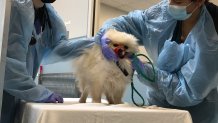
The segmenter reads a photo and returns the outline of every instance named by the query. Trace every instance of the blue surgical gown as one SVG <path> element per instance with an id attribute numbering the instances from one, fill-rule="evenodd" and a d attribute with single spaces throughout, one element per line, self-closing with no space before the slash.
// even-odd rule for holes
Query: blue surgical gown
<path id="1" fill-rule="evenodd" d="M 188 110 L 191 113 L 194 123 L 218 123 L 218 92 L 217 88 L 218 84 L 218 36 L 215 30 L 213 21 L 205 6 L 202 7 L 199 19 L 188 35 L 184 43 L 179 44 L 171 40 L 176 26 L 177 20 L 173 19 L 168 13 L 167 9 L 168 5 L 168 0 L 164 0 L 159 3 L 146 10 L 138 10 L 131 12 L 127 15 L 124 15 L 107 21 L 99 31 L 98 35 L 101 35 L 107 30 L 111 28 L 134 35 L 138 38 L 140 44 L 144 45 L 150 58 L 152 59 L 155 66 L 155 77 L 156 81 L 153 83 L 143 78 L 142 76 L 138 75 L 139 80 L 146 85 L 146 99 L 150 105 L 155 105 L 172 108 L 176 108 Z M 145 64 L 144 73 L 151 76 L 154 75 L 151 67 L 149 64 Z M 95 39 L 99 41 L 99 36 Z"/>
<path id="2" fill-rule="evenodd" d="M 92 46 L 95 41 L 91 39 L 77 40 L 68 40 L 67 34 L 65 26 L 63 22 L 54 9 L 50 4 L 46 4 L 46 5 L 51 23 L 51 30 L 47 24 L 43 32 L 37 35 L 34 26 L 34 19 L 35 15 L 32 0 L 25 0 L 21 1 L 17 0 L 12 0 L 11 13 L 9 31 L 8 44 L 6 61 L 5 76 L 4 93 L 3 106 L 5 110 L 2 113 L 2 120 L 8 120 L 3 117 L 9 117 L 10 113 L 9 112 L 14 110 L 11 105 L 14 101 L 13 97 L 15 98 L 22 99 L 28 101 L 40 102 L 41 101 L 48 98 L 53 92 L 40 85 L 36 85 L 34 81 L 40 64 L 41 64 L 42 60 L 47 63 L 52 63 L 68 59 L 73 58 L 79 55 L 84 48 Z M 35 45 L 29 45 L 32 35 L 33 34 L 37 41 Z M 2 123 L 7 123 L 7 121 L 2 121 Z"/>

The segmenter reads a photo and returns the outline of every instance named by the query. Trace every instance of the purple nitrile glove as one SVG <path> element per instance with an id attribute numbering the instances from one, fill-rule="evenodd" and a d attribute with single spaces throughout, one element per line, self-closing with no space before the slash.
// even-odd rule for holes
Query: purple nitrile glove
<path id="1" fill-rule="evenodd" d="M 118 57 L 117 56 L 114 52 L 108 45 L 109 44 L 111 40 L 107 38 L 105 34 L 101 37 L 101 39 L 100 43 L 102 50 L 102 52 L 105 58 L 109 60 L 112 60 L 116 62 L 118 61 Z"/>
<path id="2" fill-rule="evenodd" d="M 142 62 L 136 55 L 132 54 L 128 54 L 128 58 L 130 59 L 132 65 L 132 69 L 136 70 L 138 73 L 139 69 L 143 69 L 144 68 L 144 64 Z"/>
<path id="3" fill-rule="evenodd" d="M 45 103 L 63 103 L 63 97 L 61 95 L 54 93 L 51 95 L 46 99 L 41 102 Z"/>

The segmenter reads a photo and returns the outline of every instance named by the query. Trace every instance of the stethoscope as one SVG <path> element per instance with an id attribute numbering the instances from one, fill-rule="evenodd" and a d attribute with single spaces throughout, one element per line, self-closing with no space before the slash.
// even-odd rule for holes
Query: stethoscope
<path id="1" fill-rule="evenodd" d="M 142 72 L 144 71 L 141 71 L 145 68 L 140 68 L 144 66 L 137 65 L 135 69 L 139 75 L 150 82 L 153 82 L 151 83 L 155 82 L 155 79 L 156 75 L 154 66 L 151 61 L 146 55 L 142 54 L 134 54 L 133 56 L 133 60 L 135 60 L 138 58 L 136 57 L 142 56 L 146 58 L 149 62 L 147 63 L 151 64 L 153 73 L 153 76 L 149 77 Z M 132 89 L 131 94 L 132 100 L 135 105 L 140 107 L 144 105 L 145 103 L 145 102 L 141 94 L 138 92 L 134 86 L 133 80 L 131 83 L 131 91 Z M 175 41 L 176 42 L 179 44 L 181 43 L 182 29 L 182 21 L 177 21 L 177 23 L 173 33 L 173 37 L 172 37 L 171 41 Z M 134 90 L 137 94 L 142 100 L 143 101 L 142 104 L 139 104 L 135 102 L 134 97 Z"/>

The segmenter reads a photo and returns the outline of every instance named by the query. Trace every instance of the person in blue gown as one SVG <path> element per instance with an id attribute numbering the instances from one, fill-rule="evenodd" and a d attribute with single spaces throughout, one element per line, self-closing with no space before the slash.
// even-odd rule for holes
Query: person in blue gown
<path id="1" fill-rule="evenodd" d="M 40 85 L 36 85 L 34 81 L 41 63 L 54 63 L 59 61 L 68 59 L 73 58 L 79 55 L 83 49 L 91 46 L 94 42 L 94 40 L 86 39 L 82 39 L 78 40 L 68 39 L 67 34 L 66 28 L 63 21 L 51 5 L 50 3 L 54 2 L 56 0 L 11 0 L 11 13 L 10 20 L 8 41 L 6 62 L 5 73 L 5 77 L 2 108 L 1 115 L 1 123 L 14 123 L 15 113 L 19 105 L 20 100 L 24 100 L 29 102 L 50 103 L 63 103 L 63 97 L 44 87 Z"/>
<path id="2" fill-rule="evenodd" d="M 218 7 L 203 0 L 162 0 L 161 2 L 145 10 L 136 10 L 126 15 L 111 19 L 105 22 L 95 39 L 99 42 L 99 43 L 106 58 L 116 61 L 117 59 L 116 55 L 108 48 L 108 39 L 104 37 L 105 32 L 110 29 L 112 29 L 134 35 L 145 48 L 155 67 L 155 71 L 154 73 L 152 67 L 149 63 L 145 63 L 140 69 L 137 69 L 139 81 L 146 85 L 145 92 L 146 90 L 146 99 L 148 103 L 147 105 L 155 105 L 163 107 L 183 109 L 189 111 L 192 117 L 194 123 L 218 123 L 218 88 L 217 90 L 218 82 L 218 44 L 217 21 Z M 129 57 L 132 62 L 133 68 L 137 68 L 142 62 L 137 58 Z M 146 75 L 149 77 L 155 76 L 154 83 L 146 79 L 141 75 Z"/>

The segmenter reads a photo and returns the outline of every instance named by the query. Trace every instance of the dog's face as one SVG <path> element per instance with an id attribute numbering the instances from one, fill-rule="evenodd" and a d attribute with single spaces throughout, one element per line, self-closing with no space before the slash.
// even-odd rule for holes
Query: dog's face
<path id="1" fill-rule="evenodd" d="M 109 30 L 108 30 L 106 34 L 107 36 L 111 41 L 109 44 L 110 48 L 114 51 L 117 56 L 122 59 L 123 58 L 127 57 L 130 53 L 131 54 L 138 52 L 138 47 L 137 40 L 134 36 L 123 32 L 119 32 L 115 30 L 111 30 L 113 29 Z"/>
<path id="2" fill-rule="evenodd" d="M 129 48 L 130 47 L 124 44 L 119 44 L 112 42 L 111 41 L 109 45 L 110 47 L 115 53 L 118 57 L 122 59 L 123 58 L 129 54 L 130 54 Z"/>

